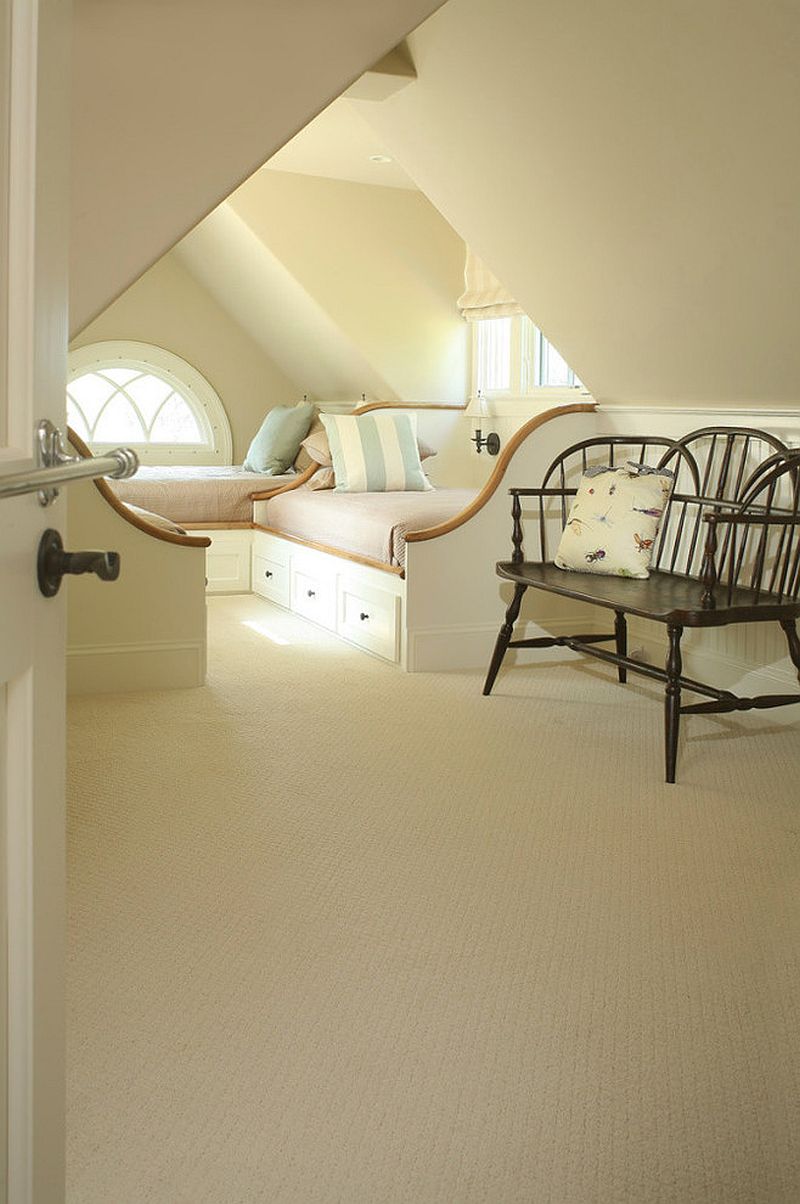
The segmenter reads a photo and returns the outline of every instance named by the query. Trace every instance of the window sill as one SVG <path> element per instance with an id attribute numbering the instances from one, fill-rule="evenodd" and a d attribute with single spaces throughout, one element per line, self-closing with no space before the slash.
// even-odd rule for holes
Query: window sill
<path id="1" fill-rule="evenodd" d="M 527 395 L 520 397 L 512 397 L 486 396 L 487 417 L 521 417 L 532 416 L 554 406 L 579 402 L 584 403 L 592 403 L 594 399 L 587 390 L 580 388 L 561 388 L 542 387 Z"/>

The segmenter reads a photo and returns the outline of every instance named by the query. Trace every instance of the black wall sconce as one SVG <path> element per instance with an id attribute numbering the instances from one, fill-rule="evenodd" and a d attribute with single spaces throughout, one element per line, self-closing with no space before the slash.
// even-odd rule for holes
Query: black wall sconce
<path id="1" fill-rule="evenodd" d="M 478 455 L 484 447 L 491 456 L 498 455 L 500 448 L 500 440 L 499 435 L 495 432 L 491 432 L 484 437 L 480 428 L 477 428 L 472 436 L 472 440 L 475 444 Z"/>
<path id="2" fill-rule="evenodd" d="M 478 420 L 478 425 L 470 439 L 474 443 L 478 454 L 485 448 L 488 453 L 493 456 L 498 455 L 500 448 L 500 436 L 495 432 L 490 432 L 484 436 L 483 431 L 484 426 L 488 424 L 489 418 L 487 401 L 479 389 L 476 396 L 468 404 L 466 413 L 470 418 Z"/>

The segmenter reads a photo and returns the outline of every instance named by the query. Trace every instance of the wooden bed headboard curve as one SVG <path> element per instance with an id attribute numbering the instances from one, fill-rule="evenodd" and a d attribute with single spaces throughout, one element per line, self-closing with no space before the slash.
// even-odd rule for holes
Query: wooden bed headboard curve
<path id="1" fill-rule="evenodd" d="M 96 478 L 93 483 L 103 498 L 121 518 L 147 535 L 165 542 L 184 547 L 203 548 L 210 546 L 211 540 L 207 537 L 195 536 L 168 531 L 153 525 L 134 511 L 116 495 L 113 489 L 104 478 Z M 93 454 L 87 445 L 69 426 L 67 430 L 68 440 L 83 459 L 93 458 Z"/>
<path id="2" fill-rule="evenodd" d="M 552 408 L 534 417 L 517 430 L 509 440 L 499 457 L 491 475 L 472 503 L 461 512 L 445 522 L 433 527 L 421 530 L 407 532 L 404 537 L 407 543 L 424 541 L 434 539 L 456 529 L 464 524 L 483 508 L 496 491 L 515 453 L 520 446 L 533 432 L 552 420 L 563 415 L 578 413 L 594 413 L 598 407 L 593 403 L 575 403 Z"/>
<path id="3" fill-rule="evenodd" d="M 354 415 L 361 415 L 377 409 L 390 409 L 436 411 L 465 411 L 468 403 L 416 403 L 382 402 L 376 401 L 366 403 L 350 411 Z"/>

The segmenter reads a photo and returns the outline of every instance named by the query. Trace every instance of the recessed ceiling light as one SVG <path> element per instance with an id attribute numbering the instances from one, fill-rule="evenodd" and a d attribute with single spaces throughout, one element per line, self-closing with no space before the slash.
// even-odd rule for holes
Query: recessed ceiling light
<path id="1" fill-rule="evenodd" d="M 394 160 L 389 156 L 384 154 L 374 154 L 369 156 L 369 161 L 375 163 L 383 164 L 390 163 Z"/>

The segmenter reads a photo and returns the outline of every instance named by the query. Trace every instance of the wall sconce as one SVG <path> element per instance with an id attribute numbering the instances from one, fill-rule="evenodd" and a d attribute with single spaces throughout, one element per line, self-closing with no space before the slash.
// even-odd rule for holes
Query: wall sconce
<path id="1" fill-rule="evenodd" d="M 489 420 L 488 403 L 479 389 L 477 396 L 470 400 L 465 413 L 470 417 L 478 420 L 478 424 L 471 438 L 479 455 L 484 447 L 490 455 L 494 456 L 498 454 L 501 446 L 499 435 L 495 432 L 490 432 L 484 436 L 483 431 Z"/>

